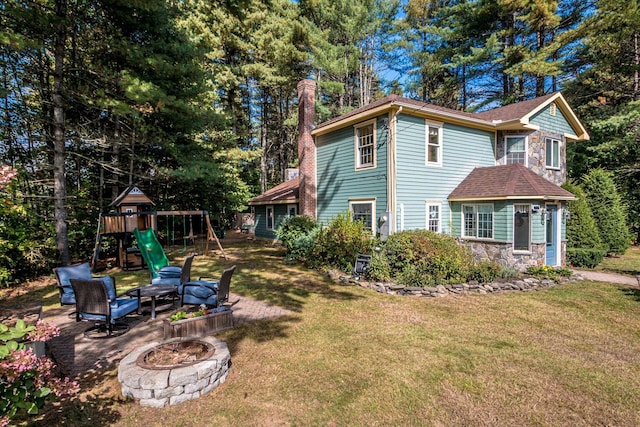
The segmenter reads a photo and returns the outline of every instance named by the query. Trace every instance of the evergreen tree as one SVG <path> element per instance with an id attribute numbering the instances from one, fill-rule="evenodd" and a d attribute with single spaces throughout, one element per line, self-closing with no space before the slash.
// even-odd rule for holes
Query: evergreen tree
<path id="1" fill-rule="evenodd" d="M 589 248 L 598 249 L 602 248 L 602 244 L 597 225 L 594 219 L 585 194 L 580 186 L 567 181 L 562 187 L 576 196 L 577 200 L 566 202 L 570 213 L 570 218 L 567 222 L 566 228 L 567 244 L 567 248 Z"/>
<path id="2" fill-rule="evenodd" d="M 601 240 L 606 247 L 608 254 L 623 254 L 629 248 L 631 240 L 630 235 L 625 220 L 625 216 L 622 202 L 613 180 L 611 173 L 601 169 L 595 169 L 583 177 L 582 182 L 582 187 L 586 194 L 588 203 L 599 230 Z"/>

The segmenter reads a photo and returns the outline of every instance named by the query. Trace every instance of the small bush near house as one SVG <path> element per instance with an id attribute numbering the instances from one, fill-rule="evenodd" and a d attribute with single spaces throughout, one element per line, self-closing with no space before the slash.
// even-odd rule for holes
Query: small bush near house
<path id="1" fill-rule="evenodd" d="M 386 259 L 388 260 L 390 276 L 405 286 L 421 286 L 454 283 L 459 283 L 466 280 L 468 273 L 468 266 L 472 264 L 472 258 L 467 248 L 457 244 L 456 240 L 452 237 L 426 230 L 414 230 L 394 234 L 389 237 L 383 248 L 386 252 Z"/>
<path id="2" fill-rule="evenodd" d="M 603 259 L 605 254 L 605 251 L 601 249 L 570 248 L 569 248 L 567 250 L 567 260 L 569 264 L 575 267 L 592 268 L 596 267 Z"/>
<path id="3" fill-rule="evenodd" d="M 277 237 L 283 244 L 288 251 L 286 257 L 288 261 L 301 262 L 306 262 L 308 256 L 314 246 L 316 237 L 319 231 L 319 227 L 316 221 L 312 217 L 302 215 L 300 216 L 286 217 L 281 221 L 276 233 Z"/>
<path id="4" fill-rule="evenodd" d="M 313 247 L 308 255 L 307 262 L 311 267 L 324 268 L 337 268 L 349 273 L 352 270 L 354 262 L 358 254 L 371 254 L 375 243 L 371 230 L 365 227 L 361 221 L 354 221 L 350 213 L 346 212 L 334 217 L 329 224 L 318 231 L 315 237 L 315 242 Z"/>
<path id="5" fill-rule="evenodd" d="M 572 273 L 570 269 L 562 267 L 560 268 L 555 268 L 551 266 L 545 265 L 541 266 L 531 266 L 527 268 L 526 273 L 537 278 L 542 279 L 556 280 L 560 276 L 568 277 L 572 275 Z"/>
<path id="6" fill-rule="evenodd" d="M 473 264 L 469 269 L 468 280 L 474 280 L 483 283 L 493 282 L 498 278 L 503 276 L 503 272 L 504 268 L 498 264 L 493 262 L 487 261 L 481 261 Z"/>

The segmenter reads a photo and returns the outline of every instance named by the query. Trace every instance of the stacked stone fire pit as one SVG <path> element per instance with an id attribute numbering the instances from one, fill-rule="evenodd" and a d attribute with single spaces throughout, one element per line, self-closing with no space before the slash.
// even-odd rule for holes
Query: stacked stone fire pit
<path id="1" fill-rule="evenodd" d="M 213 337 L 183 337 L 166 340 L 161 343 L 154 342 L 134 350 L 121 361 L 118 370 L 118 378 L 122 386 L 122 392 L 125 397 L 131 397 L 139 401 L 142 406 L 159 407 L 178 404 L 201 396 L 209 392 L 225 381 L 230 367 L 230 354 L 226 343 Z M 173 348 L 177 357 L 158 361 L 158 354 Z M 180 361 L 180 353 L 185 354 L 185 359 Z"/>

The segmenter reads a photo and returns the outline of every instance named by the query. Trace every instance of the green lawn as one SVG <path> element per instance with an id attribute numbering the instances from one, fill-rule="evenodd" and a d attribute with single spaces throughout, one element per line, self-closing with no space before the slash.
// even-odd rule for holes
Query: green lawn
<path id="1" fill-rule="evenodd" d="M 623 274 L 640 275 L 640 247 L 638 246 L 629 248 L 623 256 L 607 257 L 596 267 L 596 270 L 613 272 Z"/>
<path id="2" fill-rule="evenodd" d="M 197 257 L 195 276 L 234 262 L 240 267 L 232 282 L 231 291 L 282 306 L 294 312 L 293 316 L 243 325 L 218 335 L 229 344 L 233 362 L 227 382 L 200 399 L 161 409 L 145 408 L 121 398 L 115 370 L 91 375 L 82 380 L 83 392 L 78 400 L 50 408 L 36 423 L 41 425 L 192 426 L 196 425 L 237 426 L 417 426 L 489 425 L 494 426 L 640 426 L 640 290 L 603 283 L 585 282 L 560 285 L 545 291 L 440 298 L 433 299 L 384 295 L 369 290 L 332 283 L 318 273 L 283 263 L 281 251 L 266 244 L 224 242 L 231 260 L 225 261 L 215 257 Z M 136 273 L 121 273 L 118 281 L 124 286 L 132 286 Z"/>

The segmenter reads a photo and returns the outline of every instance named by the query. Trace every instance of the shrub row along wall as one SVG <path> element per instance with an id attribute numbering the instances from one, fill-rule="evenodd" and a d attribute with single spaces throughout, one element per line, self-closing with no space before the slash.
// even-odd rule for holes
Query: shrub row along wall
<path id="1" fill-rule="evenodd" d="M 329 276 L 334 280 L 344 284 L 356 285 L 365 288 L 372 289 L 378 292 L 393 295 L 419 296 L 422 297 L 445 297 L 450 295 L 469 294 L 483 294 L 496 293 L 508 291 L 532 291 L 544 289 L 554 286 L 559 283 L 584 280 L 582 276 L 576 275 L 569 277 L 561 277 L 556 280 L 531 278 L 532 277 L 514 279 L 505 281 L 486 283 L 481 283 L 474 281 L 467 283 L 447 285 L 440 285 L 433 287 L 413 287 L 400 285 L 392 283 L 372 282 L 361 280 L 356 280 L 347 276 L 339 276 L 330 271 Z"/>

